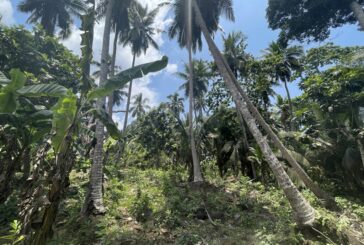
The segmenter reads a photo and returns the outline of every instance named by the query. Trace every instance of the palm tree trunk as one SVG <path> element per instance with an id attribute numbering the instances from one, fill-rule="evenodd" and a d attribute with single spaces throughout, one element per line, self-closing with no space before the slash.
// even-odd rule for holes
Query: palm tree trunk
<path id="1" fill-rule="evenodd" d="M 356 19 L 358 20 L 359 24 L 360 25 L 362 30 L 364 30 L 364 15 L 363 6 L 356 1 L 353 1 L 350 5 L 350 7 L 353 12 Z"/>
<path id="2" fill-rule="evenodd" d="M 128 119 L 130 107 L 131 98 L 132 88 L 133 81 L 131 79 L 129 86 L 128 92 L 128 96 L 126 108 L 124 123 L 123 132 L 125 132 L 128 122 Z M 133 55 L 132 68 L 136 67 L 135 66 L 136 54 Z"/>
<path id="3" fill-rule="evenodd" d="M 86 214 L 92 214 L 97 215 L 105 213 L 105 209 L 103 203 L 103 151 L 104 131 L 104 127 L 102 123 L 97 119 L 96 126 L 96 130 L 95 135 L 97 142 L 94 150 L 93 161 L 92 168 L 91 166 L 90 194 L 89 198 L 86 203 Z M 112 9 L 114 4 L 114 0 L 109 0 L 108 2 L 106 14 L 101 57 L 100 84 L 100 85 L 104 83 L 107 79 L 108 75 L 108 62 L 109 48 L 111 28 L 111 23 Z M 97 103 L 97 107 L 101 109 L 105 106 L 106 98 L 101 98 Z"/>
<path id="4" fill-rule="evenodd" d="M 193 90 L 194 68 L 192 54 L 192 1 L 194 0 L 189 0 L 188 21 L 189 21 L 188 26 L 188 39 L 187 44 L 189 60 L 189 116 L 189 133 L 191 149 L 193 166 L 193 182 L 203 182 L 203 176 L 202 178 L 201 168 L 198 156 L 194 134 L 193 127 L 193 122 L 194 100 L 194 88 Z"/>
<path id="5" fill-rule="evenodd" d="M 81 45 L 83 45 L 82 50 L 81 66 L 82 74 L 81 80 L 82 84 L 81 91 L 83 92 L 87 91 L 92 87 L 91 82 L 90 73 L 91 67 L 91 63 L 93 59 L 93 50 L 94 30 L 96 10 L 96 5 L 95 0 L 87 0 L 86 3 L 91 5 L 90 9 L 82 17 L 82 21 L 81 28 L 84 33 L 81 36 Z"/>
<path id="6" fill-rule="evenodd" d="M 193 1 L 197 22 L 201 28 L 202 31 L 219 70 L 224 79 L 225 83 L 231 94 L 237 107 L 242 114 L 253 136 L 257 142 L 273 172 L 277 179 L 278 183 L 283 190 L 294 212 L 296 220 L 299 225 L 312 225 L 315 219 L 315 211 L 301 194 L 295 186 L 285 171 L 282 165 L 278 160 L 271 149 L 266 138 L 262 134 L 259 130 L 254 118 L 248 109 L 246 100 L 243 102 L 240 94 L 233 80 L 229 69 L 216 45 L 210 35 L 196 1 Z"/>
<path id="7" fill-rule="evenodd" d="M 241 126 L 243 137 L 243 143 L 244 149 L 247 153 L 249 150 L 249 143 L 247 135 L 247 133 L 244 120 L 242 115 L 240 111 L 237 109 L 238 120 L 239 120 Z M 257 179 L 257 175 L 255 165 L 253 161 L 248 161 L 250 162 L 253 178 L 254 180 Z"/>
<path id="8" fill-rule="evenodd" d="M 245 124 L 243 117 L 240 111 L 238 109 L 237 111 L 238 119 L 241 125 L 242 132 L 243 134 L 243 143 L 245 150 L 248 150 L 249 148 L 249 144 L 248 140 L 247 135 Z"/>
<path id="9" fill-rule="evenodd" d="M 113 43 L 113 51 L 111 63 L 111 70 L 110 75 L 113 76 L 115 75 L 115 67 L 116 61 L 117 45 L 119 32 L 117 31 L 115 31 L 115 35 Z M 113 112 L 114 97 L 112 93 L 111 95 L 108 96 L 108 113 L 110 117 L 111 118 L 112 118 Z"/>
<path id="10" fill-rule="evenodd" d="M 286 92 L 288 100 L 289 105 L 290 119 L 290 130 L 292 131 L 294 130 L 293 119 L 293 107 L 291 98 L 289 89 L 287 83 L 287 81 L 284 81 L 284 85 Z"/>

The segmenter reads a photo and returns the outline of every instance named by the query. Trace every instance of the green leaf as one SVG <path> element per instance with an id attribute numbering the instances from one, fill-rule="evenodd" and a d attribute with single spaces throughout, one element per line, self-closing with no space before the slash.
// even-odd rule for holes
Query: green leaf
<path id="1" fill-rule="evenodd" d="M 61 146 L 70 128 L 73 123 L 74 119 L 77 109 L 77 96 L 73 94 L 73 93 L 69 91 L 67 97 L 60 98 L 56 105 L 52 109 L 53 113 L 52 130 L 54 134 L 52 138 L 52 145 L 56 154 L 58 154 L 61 150 Z"/>
<path id="2" fill-rule="evenodd" d="M 24 74 L 18 69 L 12 69 L 10 72 L 11 80 L 9 83 L 0 90 L 0 112 L 11 113 L 15 111 L 17 106 L 17 96 L 15 93 L 16 90 L 19 89 L 24 86 L 26 79 Z"/>
<path id="3" fill-rule="evenodd" d="M 3 89 L 3 91 L 9 92 L 13 92 L 23 87 L 25 83 L 26 79 L 24 74 L 18 69 L 12 69 L 10 72 L 11 80 Z"/>
<path id="4" fill-rule="evenodd" d="M 117 126 L 114 121 L 110 117 L 105 110 L 101 109 L 93 109 L 88 112 L 90 112 L 98 119 L 103 123 L 111 137 L 116 140 L 121 139 L 122 135 L 122 134 L 117 127 Z"/>
<path id="5" fill-rule="evenodd" d="M 16 96 L 13 92 L 9 91 L 5 92 L 0 92 L 0 112 L 3 113 L 11 113 L 15 111 L 16 109 L 17 104 L 16 103 Z"/>
<path id="6" fill-rule="evenodd" d="M 121 88 L 130 81 L 135 79 L 140 78 L 148 74 L 148 73 L 160 71 L 166 67 L 168 63 L 168 58 L 165 56 L 160 60 L 140 65 L 133 68 L 128 69 L 119 73 L 113 77 L 109 79 L 103 84 L 97 88 L 89 92 L 88 97 L 89 100 L 104 97 L 111 94 L 114 91 Z"/>
<path id="7" fill-rule="evenodd" d="M 67 95 L 67 88 L 57 84 L 37 84 L 39 85 L 34 85 L 26 86 L 18 90 L 17 91 L 18 94 L 29 97 L 40 97 L 44 96 L 51 97 L 62 97 Z"/>
<path id="8" fill-rule="evenodd" d="M 31 120 L 42 120 L 52 118 L 53 112 L 49 110 L 42 110 L 31 114 L 28 118 Z"/>

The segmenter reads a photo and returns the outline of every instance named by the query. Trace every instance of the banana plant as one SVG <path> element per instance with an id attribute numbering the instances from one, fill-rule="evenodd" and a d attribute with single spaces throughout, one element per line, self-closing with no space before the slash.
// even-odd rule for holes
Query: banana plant
<path id="1" fill-rule="evenodd" d="M 47 90 L 51 96 L 55 93 L 61 93 L 61 90 L 56 91 L 58 86 L 46 86 L 44 90 L 40 89 L 30 90 L 31 86 L 24 86 L 26 79 L 23 73 L 15 69 L 10 71 L 10 75 L 11 79 L 9 79 L 2 73 L 0 73 L 0 151 L 0 162 L 2 163 L 0 169 L 0 203 L 5 201 L 12 191 L 10 187 L 17 169 L 23 168 L 23 179 L 27 179 L 30 168 L 30 156 L 31 145 L 42 140 L 51 130 L 52 122 L 52 116 L 53 112 L 40 105 L 35 105 L 30 101 L 26 95 L 30 97 L 36 93 L 44 94 Z"/>
<path id="2" fill-rule="evenodd" d="M 1 104 L 0 111 L 10 116 L 16 114 L 18 110 L 19 99 L 24 98 L 54 97 L 58 98 L 58 102 L 51 108 L 52 116 L 51 142 L 54 154 L 54 168 L 56 171 L 47 195 L 47 204 L 39 208 L 43 210 L 43 221 L 41 227 L 31 235 L 30 240 L 35 244 L 45 244 L 47 239 L 50 235 L 60 201 L 68 185 L 69 178 L 68 177 L 74 165 L 73 143 L 79 131 L 81 121 L 84 116 L 91 114 L 102 122 L 109 132 L 109 135 L 115 139 L 120 139 L 121 135 L 116 125 L 109 116 L 105 110 L 93 108 L 84 112 L 85 108 L 93 104 L 94 100 L 103 97 L 110 95 L 114 91 L 121 88 L 131 80 L 143 77 L 149 73 L 159 71 L 165 68 L 168 63 L 168 58 L 164 56 L 161 60 L 137 66 L 119 73 L 108 80 L 101 86 L 94 88 L 88 85 L 82 86 L 82 90 L 80 95 L 74 94 L 71 90 L 59 85 L 41 84 L 25 86 L 25 76 L 18 70 L 11 72 L 12 79 L 10 83 L 0 75 L 0 84 L 4 84 L 0 91 L 0 100 Z M 28 210 L 35 210 L 34 207 Z"/>

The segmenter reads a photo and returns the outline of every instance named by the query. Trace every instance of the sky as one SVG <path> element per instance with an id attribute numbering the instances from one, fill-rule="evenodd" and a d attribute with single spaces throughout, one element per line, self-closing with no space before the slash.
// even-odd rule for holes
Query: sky
<path id="1" fill-rule="evenodd" d="M 166 33 L 160 32 L 153 36 L 161 48 L 158 50 L 151 48 L 143 55 L 137 58 L 137 64 L 153 61 L 160 58 L 164 55 L 169 56 L 169 64 L 165 70 L 156 74 L 150 75 L 144 78 L 137 80 L 133 89 L 133 94 L 143 93 L 143 96 L 149 99 L 150 106 L 156 106 L 161 102 L 166 101 L 166 96 L 178 91 L 183 82 L 174 74 L 178 71 L 182 71 L 184 64 L 187 60 L 187 51 L 180 49 L 176 41 L 169 39 Z M 233 0 L 236 20 L 234 23 L 224 20 L 220 24 L 223 30 L 216 33 L 215 39 L 219 47 L 222 48 L 222 35 L 225 35 L 232 31 L 242 31 L 247 37 L 248 46 L 247 51 L 259 58 L 262 54 L 262 50 L 268 47 L 269 43 L 277 39 L 278 31 L 273 31 L 268 27 L 268 23 L 265 16 L 265 11 L 268 4 L 268 0 Z M 349 25 L 333 30 L 329 39 L 322 43 L 300 44 L 307 48 L 318 46 L 322 45 L 327 42 L 333 42 L 336 44 L 346 46 L 363 45 L 364 37 L 364 32 L 359 32 L 357 25 Z M 29 28 L 33 28 L 26 21 L 29 15 L 19 12 L 16 7 L 20 0 L 0 0 L 0 12 L 3 24 L 8 25 L 22 24 Z M 168 7 L 163 7 L 157 15 L 155 24 L 156 28 L 166 31 L 169 25 L 172 21 L 172 14 Z M 74 25 L 72 34 L 69 39 L 61 41 L 62 43 L 76 54 L 80 54 L 80 31 Z M 124 69 L 130 67 L 132 62 L 132 56 L 129 47 L 118 47 L 117 65 Z M 94 55 L 96 60 L 100 60 L 103 29 L 103 23 L 102 21 L 95 26 Z M 195 54 L 196 59 L 212 60 L 211 56 L 206 45 L 204 43 L 202 51 Z M 151 10 L 164 0 L 139 0 L 142 4 L 147 5 Z M 296 83 L 289 84 L 292 96 L 296 96 L 301 94 Z M 275 88 L 277 93 L 285 97 L 284 87 Z M 121 125 L 122 119 L 122 115 L 115 115 L 114 119 Z"/>

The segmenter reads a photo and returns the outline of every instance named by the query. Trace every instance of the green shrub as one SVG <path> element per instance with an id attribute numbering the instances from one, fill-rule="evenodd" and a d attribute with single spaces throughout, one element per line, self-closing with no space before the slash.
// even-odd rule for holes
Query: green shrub
<path id="1" fill-rule="evenodd" d="M 185 233 L 184 233 L 179 237 L 178 237 L 175 244 L 178 245 L 188 245 L 203 244 L 205 243 L 201 243 L 201 237 L 195 234 Z"/>
<path id="2" fill-rule="evenodd" d="M 139 189 L 138 188 L 136 197 L 132 204 L 131 209 L 130 207 L 130 212 L 133 216 L 138 222 L 145 222 L 151 217 L 152 213 L 152 209 L 150 208 L 151 204 L 150 203 L 150 199 L 148 195 L 141 193 L 143 192 Z"/>
<path id="3" fill-rule="evenodd" d="M 24 241 L 24 236 L 20 235 L 21 229 L 21 225 L 19 221 L 15 220 L 10 224 L 11 228 L 8 235 L 2 236 L 0 236 L 0 243 L 3 244 L 8 245 L 12 245 L 19 244 L 23 239 Z"/>

